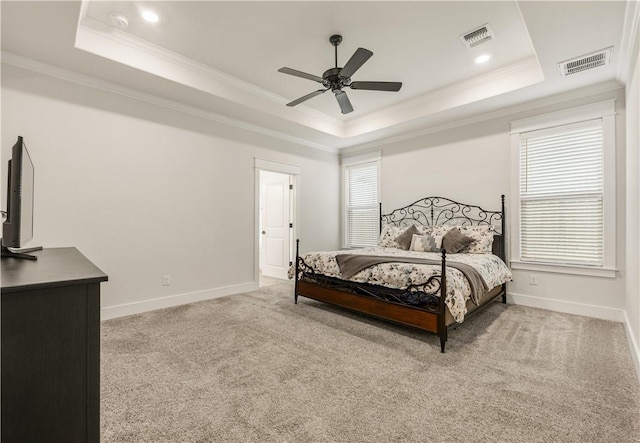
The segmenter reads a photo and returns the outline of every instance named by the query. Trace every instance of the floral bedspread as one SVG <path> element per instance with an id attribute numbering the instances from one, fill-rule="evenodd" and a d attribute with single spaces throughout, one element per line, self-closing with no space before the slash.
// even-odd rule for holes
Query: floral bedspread
<path id="1" fill-rule="evenodd" d="M 372 266 L 359 272 L 348 280 L 361 283 L 367 283 L 397 289 L 407 289 L 408 285 L 416 285 L 409 290 L 429 292 L 435 290 L 438 284 L 425 285 L 426 281 L 432 276 L 440 274 L 441 269 L 440 265 L 428 265 L 405 263 L 384 263 Z M 418 252 L 377 246 L 363 249 L 321 252 L 314 252 L 306 254 L 300 258 L 316 272 L 331 277 L 342 278 L 335 256 L 339 254 L 359 254 L 379 256 L 390 256 L 441 259 L 441 253 Z M 474 267 L 481 275 L 490 289 L 511 280 L 511 272 L 503 261 L 498 257 L 492 254 L 476 254 L 461 253 L 447 256 L 447 262 L 452 261 L 463 263 Z M 467 311 L 466 304 L 471 295 L 471 288 L 464 274 L 455 268 L 447 267 L 447 292 L 445 301 L 454 319 L 458 322 L 462 322 Z"/>

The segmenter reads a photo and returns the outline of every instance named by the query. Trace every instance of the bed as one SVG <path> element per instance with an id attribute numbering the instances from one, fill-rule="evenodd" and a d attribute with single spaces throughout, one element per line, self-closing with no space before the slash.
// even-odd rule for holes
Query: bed
<path id="1" fill-rule="evenodd" d="M 500 211 L 487 211 L 478 206 L 460 203 L 443 197 L 427 197 L 383 215 L 380 203 L 379 246 L 355 250 L 329 251 L 300 254 L 300 241 L 296 240 L 296 260 L 292 269 L 295 278 L 294 303 L 302 296 L 438 334 L 442 352 L 444 352 L 449 328 L 454 327 L 498 297 L 506 304 L 506 283 L 511 280 L 511 273 L 505 263 L 505 211 L 503 194 Z"/>

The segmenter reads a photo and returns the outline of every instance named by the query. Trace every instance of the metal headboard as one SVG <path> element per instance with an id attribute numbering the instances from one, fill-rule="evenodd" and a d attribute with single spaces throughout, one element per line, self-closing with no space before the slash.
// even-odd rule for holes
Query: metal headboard
<path id="1" fill-rule="evenodd" d="M 462 226 L 476 226 L 481 225 L 494 226 L 497 230 L 499 227 L 499 233 L 494 234 L 493 253 L 506 260 L 504 235 L 506 227 L 505 208 L 505 196 L 501 195 L 501 211 L 488 211 L 478 206 L 465 204 L 441 197 L 426 197 L 404 207 L 396 209 L 387 214 L 382 214 L 382 203 L 380 203 L 380 232 L 384 224 L 392 224 L 399 226 L 414 224 L 419 224 L 425 226 L 453 225 Z"/>

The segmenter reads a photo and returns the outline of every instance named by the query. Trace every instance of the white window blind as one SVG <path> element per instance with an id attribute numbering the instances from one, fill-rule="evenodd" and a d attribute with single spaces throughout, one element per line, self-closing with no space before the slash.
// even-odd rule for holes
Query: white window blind
<path id="1" fill-rule="evenodd" d="M 590 266 L 603 266 L 604 236 L 603 213 L 603 160 L 604 156 L 602 119 L 520 134 L 520 256 L 523 261 L 547 263 L 557 263 Z"/>
<path id="2" fill-rule="evenodd" d="M 379 233 L 378 162 L 374 161 L 345 167 L 345 219 L 346 226 L 345 247 L 363 247 L 376 245 Z"/>

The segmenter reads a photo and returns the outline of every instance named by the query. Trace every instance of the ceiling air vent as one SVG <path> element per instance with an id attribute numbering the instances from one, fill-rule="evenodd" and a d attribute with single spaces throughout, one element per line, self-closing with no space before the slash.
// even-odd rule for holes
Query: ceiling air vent
<path id="1" fill-rule="evenodd" d="M 488 24 L 486 24 L 478 28 L 462 35 L 460 37 L 464 43 L 468 48 L 471 48 L 491 40 L 493 37 L 493 33 L 491 29 Z"/>
<path id="2" fill-rule="evenodd" d="M 558 65 L 562 77 L 566 77 L 575 74 L 588 70 L 604 66 L 610 63 L 613 47 L 609 47 L 598 51 L 575 58 L 561 62 Z"/>

